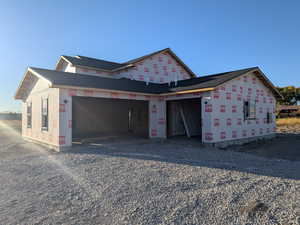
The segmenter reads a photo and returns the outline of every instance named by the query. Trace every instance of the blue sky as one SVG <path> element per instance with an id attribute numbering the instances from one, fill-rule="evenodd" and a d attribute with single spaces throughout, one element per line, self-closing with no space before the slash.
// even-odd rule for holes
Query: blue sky
<path id="1" fill-rule="evenodd" d="M 60 55 L 82 55 L 121 62 L 164 48 L 169 47 L 199 76 L 238 69 L 246 67 L 259 66 L 275 85 L 291 85 L 300 86 L 299 65 L 300 61 L 300 1 L 290 1 L 272 0 L 261 1 L 221 0 L 169 1 L 156 0 L 146 1 L 141 0 L 115 1 L 67 1 L 52 1 L 29 0 L 25 1 L 9 0 L 1 0 L 0 5 L 0 51 L 1 55 L 0 66 L 0 111 L 11 110 L 19 110 L 20 102 L 13 100 L 13 96 L 24 73 L 27 66 L 32 66 L 53 69 Z"/>

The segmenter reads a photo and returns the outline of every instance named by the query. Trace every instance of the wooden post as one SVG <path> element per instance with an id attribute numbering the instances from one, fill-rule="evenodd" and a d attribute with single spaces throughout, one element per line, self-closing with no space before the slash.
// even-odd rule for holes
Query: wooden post
<path id="1" fill-rule="evenodd" d="M 187 122 L 184 114 L 182 105 L 180 103 L 179 107 L 180 109 L 180 113 L 183 121 L 187 136 L 189 139 L 191 137 L 190 132 L 188 128 Z"/>

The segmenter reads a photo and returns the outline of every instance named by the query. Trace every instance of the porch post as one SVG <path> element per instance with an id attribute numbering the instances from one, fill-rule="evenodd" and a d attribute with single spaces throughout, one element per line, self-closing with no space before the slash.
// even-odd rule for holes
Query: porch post
<path id="1" fill-rule="evenodd" d="M 59 89 L 59 146 L 61 149 L 72 146 L 72 97 L 66 89 Z"/>
<path id="2" fill-rule="evenodd" d="M 166 138 L 166 102 L 164 98 L 151 98 L 151 100 L 149 100 L 149 137 L 152 138 Z"/>
<path id="3" fill-rule="evenodd" d="M 208 93 L 205 93 L 201 100 L 201 104 L 202 124 L 202 142 L 205 143 L 210 143 L 214 142 L 215 136 L 214 138 L 215 134 L 213 132 L 213 124 L 212 117 L 213 111 L 215 111 L 216 110 L 213 105 L 212 100 L 212 96 L 211 92 L 206 92 Z"/>

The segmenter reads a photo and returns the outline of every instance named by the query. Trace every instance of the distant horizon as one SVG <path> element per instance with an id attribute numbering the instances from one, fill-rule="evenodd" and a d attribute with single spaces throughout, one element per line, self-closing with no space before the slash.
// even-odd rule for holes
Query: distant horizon
<path id="1" fill-rule="evenodd" d="M 13 113 L 11 114 L 17 113 L 21 113 L 21 111 L 0 111 L 0 114 L 6 114 Z"/>
<path id="2" fill-rule="evenodd" d="M 200 76 L 235 70 L 250 67 L 259 66 L 275 86 L 283 87 L 290 86 L 300 87 L 300 82 L 298 69 L 300 54 L 300 30 L 295 28 L 300 26 L 300 1 L 290 1 L 284 4 L 280 1 L 244 1 L 230 0 L 225 2 L 213 0 L 209 1 L 189 1 L 188 3 L 176 0 L 171 2 L 154 0 L 150 2 L 133 0 L 129 3 L 124 1 L 113 1 L 104 2 L 100 1 L 78 2 L 71 4 L 67 1 L 43 1 L 31 0 L 26 2 L 8 1 L 1 2 L 0 24 L 3 35 L 0 36 L 0 43 L 1 52 L 5 54 L 5 60 L 0 60 L 0 111 L 21 111 L 20 102 L 12 99 L 27 67 L 31 66 L 49 69 L 54 69 L 56 63 L 61 55 L 81 55 L 110 61 L 123 62 L 162 49 L 170 47 L 194 73 Z"/>

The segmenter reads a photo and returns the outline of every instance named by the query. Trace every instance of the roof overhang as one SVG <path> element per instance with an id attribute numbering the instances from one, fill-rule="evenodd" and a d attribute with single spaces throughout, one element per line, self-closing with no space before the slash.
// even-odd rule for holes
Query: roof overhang
<path id="1" fill-rule="evenodd" d="M 169 96 L 182 94 L 186 94 L 204 92 L 212 91 L 216 88 L 207 88 L 197 89 L 185 91 L 177 91 L 165 93 L 146 93 L 142 92 L 126 91 L 116 90 L 110 89 L 92 88 L 76 86 L 62 85 L 53 85 L 50 87 L 55 88 L 69 89 L 84 90 L 95 91 L 111 93 L 118 93 L 131 94 L 133 93 L 138 95 L 157 96 Z"/>
<path id="2" fill-rule="evenodd" d="M 258 68 L 253 71 L 253 72 L 265 85 L 269 87 L 277 99 L 284 99 L 284 98 L 278 90 L 274 85 L 267 77 L 259 68 Z"/>
<path id="3" fill-rule="evenodd" d="M 55 70 L 59 70 L 59 67 L 62 63 L 64 61 L 72 65 L 72 63 L 67 60 L 67 59 L 62 56 L 60 56 L 60 57 L 56 64 L 55 69 Z"/>
<path id="4" fill-rule="evenodd" d="M 57 63 L 56 62 L 55 70 L 59 70 L 59 67 L 63 61 L 67 62 L 69 64 L 74 67 L 78 67 L 92 70 L 96 70 L 109 73 L 113 73 L 121 70 L 127 69 L 134 66 L 133 64 L 128 64 L 118 68 L 111 70 L 102 69 L 97 67 L 91 67 L 82 65 L 78 65 L 74 64 L 68 60 L 68 59 L 63 56 L 60 56 L 60 57 Z"/>
<path id="5" fill-rule="evenodd" d="M 62 85 L 53 85 L 50 87 L 55 88 L 70 89 L 83 90 L 96 91 L 110 93 L 118 93 L 129 94 L 133 94 L 131 93 L 142 95 L 155 96 L 155 95 L 159 96 L 159 94 L 145 93 L 130 91 L 115 90 L 111 89 L 110 89 L 92 88 L 76 86 Z"/>
<path id="6" fill-rule="evenodd" d="M 42 79 L 46 81 L 50 87 L 52 86 L 52 82 L 51 82 L 45 78 L 41 75 L 36 72 L 29 67 L 28 67 L 20 83 L 14 96 L 14 99 L 18 100 L 22 100 L 23 99 L 23 95 L 22 94 L 25 89 L 27 89 L 26 85 L 26 81 L 30 80 L 30 76 L 33 75 L 40 79 Z"/>
<path id="7" fill-rule="evenodd" d="M 205 92 L 212 91 L 216 88 L 203 88 L 199 89 L 194 89 L 182 91 L 178 91 L 167 93 L 159 94 L 162 96 L 178 95 L 179 94 L 189 94 L 194 93 Z"/>
<path id="8" fill-rule="evenodd" d="M 253 69 L 245 73 L 240 74 L 237 76 L 229 80 L 226 80 L 222 83 L 217 85 L 215 88 L 221 86 L 225 83 L 229 81 L 244 75 L 253 73 L 259 78 L 262 83 L 269 88 L 277 99 L 283 99 L 283 96 L 281 94 L 273 84 L 260 69 L 259 67 L 254 67 Z"/>

